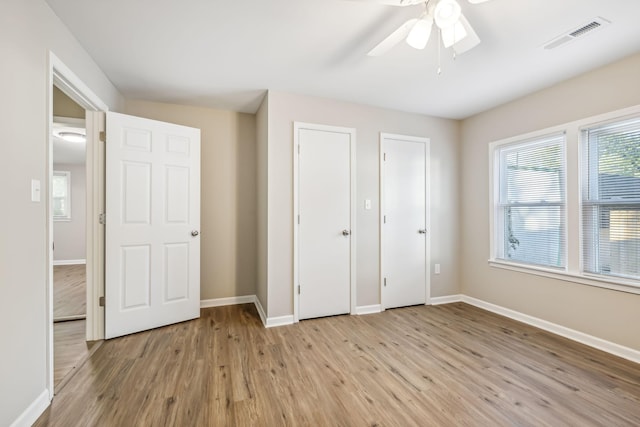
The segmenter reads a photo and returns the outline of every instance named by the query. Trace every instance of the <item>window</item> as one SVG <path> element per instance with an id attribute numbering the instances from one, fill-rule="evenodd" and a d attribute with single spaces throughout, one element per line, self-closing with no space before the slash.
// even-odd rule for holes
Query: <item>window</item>
<path id="1" fill-rule="evenodd" d="M 496 258 L 516 262 L 558 268 L 565 267 L 565 167 L 564 152 L 565 138 L 564 134 L 558 134 L 502 146 L 495 151 L 497 170 L 497 193 L 494 217 L 496 234 Z"/>
<path id="2" fill-rule="evenodd" d="M 53 220 L 71 220 L 70 189 L 70 172 L 66 171 L 53 171 L 52 193 L 53 213 Z"/>
<path id="3" fill-rule="evenodd" d="M 582 248 L 583 270 L 587 273 L 633 279 L 640 279 L 640 117 L 584 129 L 581 134 L 582 138 Z"/>

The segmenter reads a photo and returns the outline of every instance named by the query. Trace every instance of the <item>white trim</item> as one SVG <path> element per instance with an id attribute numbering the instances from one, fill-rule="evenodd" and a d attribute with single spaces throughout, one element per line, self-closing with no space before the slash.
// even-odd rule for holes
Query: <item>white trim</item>
<path id="1" fill-rule="evenodd" d="M 270 317 L 266 319 L 265 327 L 268 328 L 280 326 L 290 325 L 294 324 L 294 316 L 292 315 L 286 315 L 284 316 L 274 317 Z"/>
<path id="2" fill-rule="evenodd" d="M 205 308 L 225 306 L 242 304 L 255 303 L 256 297 L 255 295 L 247 295 L 243 296 L 238 296 L 221 298 L 202 300 L 200 302 L 200 308 Z"/>
<path id="3" fill-rule="evenodd" d="M 267 319 L 266 314 L 262 305 L 259 299 L 256 294 L 255 298 L 254 303 L 259 315 L 263 325 L 266 327 L 267 321 Z"/>
<path id="4" fill-rule="evenodd" d="M 629 360 L 640 364 L 640 351 L 627 347 L 578 331 L 544 320 L 478 299 L 464 295 L 462 295 L 462 301 L 466 303 L 497 314 L 516 320 L 586 345 Z"/>
<path id="5" fill-rule="evenodd" d="M 45 326 L 46 330 L 46 340 L 45 344 L 46 354 L 46 371 L 45 383 L 51 400 L 54 394 L 53 325 L 53 249 L 52 181 L 53 167 L 53 84 L 82 107 L 90 111 L 107 111 L 108 107 L 84 82 L 51 51 L 49 51 L 48 62 L 46 133 L 45 137 L 47 142 L 46 183 L 46 196 L 45 201 L 47 214 L 45 252 L 47 261 Z M 96 340 L 103 337 L 104 329 L 100 330 L 97 335 L 90 333 L 104 324 L 104 318 L 97 318 L 104 312 L 93 308 L 98 305 L 98 300 L 90 301 L 89 298 L 96 293 L 95 288 L 101 285 L 92 275 L 87 274 L 87 315 L 86 319 L 88 340 Z M 90 225 L 93 221 L 90 210 L 92 205 L 87 196 L 87 229 L 91 231 L 86 233 L 88 268 L 94 265 L 102 265 L 104 261 L 95 257 L 91 250 L 94 244 L 94 236 Z M 90 144 L 95 143 L 89 136 L 89 124 L 87 121 L 87 157 L 89 161 Z M 86 175 L 99 173 L 93 167 L 93 163 L 87 162 Z M 89 185 L 86 193 L 96 199 L 103 195 L 90 192 Z"/>
<path id="6" fill-rule="evenodd" d="M 385 311 L 384 294 L 384 261 L 385 257 L 384 248 L 385 235 L 384 230 L 385 203 L 384 184 L 385 174 L 384 163 L 385 149 L 384 145 L 386 139 L 392 139 L 404 141 L 424 143 L 425 167 L 425 228 L 427 231 L 425 238 L 425 305 L 431 304 L 431 288 L 430 284 L 431 274 L 431 209 L 430 196 L 431 192 L 430 183 L 431 174 L 430 147 L 430 138 L 403 135 L 381 132 L 379 136 L 379 232 L 380 239 L 379 245 L 379 292 L 381 311 Z"/>
<path id="7" fill-rule="evenodd" d="M 18 418 L 14 420 L 10 427 L 28 427 L 32 425 L 40 416 L 47 408 L 50 404 L 49 391 L 44 389 L 39 396 L 20 414 Z"/>
<path id="8" fill-rule="evenodd" d="M 455 295 L 451 295 L 438 297 L 432 297 L 430 301 L 431 305 L 439 305 L 452 303 L 461 302 L 463 299 L 463 295 L 459 294 Z"/>
<path id="9" fill-rule="evenodd" d="M 86 259 L 73 259 L 69 260 L 54 260 L 53 263 L 54 266 L 67 265 L 79 265 L 86 264 Z"/>
<path id="10" fill-rule="evenodd" d="M 350 128 L 299 122 L 294 122 L 292 154 L 293 160 L 293 215 L 292 219 L 293 235 L 293 284 L 292 288 L 294 313 L 292 317 L 294 323 L 299 321 L 299 296 L 297 289 L 299 283 L 298 228 L 297 218 L 299 213 L 299 199 L 298 195 L 299 181 L 299 160 L 298 153 L 299 141 L 298 137 L 300 129 L 306 129 L 347 134 L 350 136 L 350 193 L 351 197 L 350 216 L 350 296 L 350 314 L 356 314 L 356 248 L 357 244 L 356 221 L 357 202 L 356 193 L 356 128 Z M 290 316 L 283 316 L 276 318 L 267 318 L 267 327 L 270 327 L 269 323 L 272 319 L 279 324 L 270 325 L 290 324 L 278 322 L 289 322 L 283 319 Z"/>
<path id="11" fill-rule="evenodd" d="M 522 264 L 511 263 L 503 260 L 490 259 L 488 262 L 491 267 L 499 268 L 544 277 L 575 283 L 613 290 L 634 294 L 640 294 L 640 288 L 636 282 L 629 281 L 619 278 L 614 278 L 610 281 L 604 276 L 598 276 L 596 275 L 590 276 L 571 273 L 565 270 L 558 270 L 546 269 L 541 267 Z"/>
<path id="12" fill-rule="evenodd" d="M 361 306 L 357 306 L 355 310 L 355 314 L 360 315 L 365 315 L 369 314 L 380 313 L 382 310 L 381 304 L 375 304 L 373 305 Z"/>

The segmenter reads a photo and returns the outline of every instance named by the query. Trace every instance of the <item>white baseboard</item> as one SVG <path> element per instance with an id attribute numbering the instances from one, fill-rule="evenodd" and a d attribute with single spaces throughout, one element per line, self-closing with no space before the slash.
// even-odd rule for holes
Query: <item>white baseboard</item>
<path id="1" fill-rule="evenodd" d="M 431 297 L 430 300 L 430 304 L 433 305 L 437 305 L 453 303 L 462 301 L 463 295 L 457 294 L 459 295 L 452 295 L 437 297 Z"/>
<path id="2" fill-rule="evenodd" d="M 268 317 L 266 320 L 265 327 L 268 327 L 267 328 L 280 326 L 291 325 L 294 323 L 294 316 L 292 315 L 287 315 L 283 316 L 273 317 Z"/>
<path id="3" fill-rule="evenodd" d="M 382 309 L 380 304 L 374 304 L 376 305 L 358 306 L 356 307 L 355 312 L 356 315 L 363 315 L 370 314 L 379 313 L 383 310 Z"/>
<path id="4" fill-rule="evenodd" d="M 11 425 L 11 427 L 28 427 L 35 423 L 35 422 L 45 410 L 46 410 L 50 403 L 49 394 L 49 390 L 44 390 L 25 410 Z"/>
<path id="5" fill-rule="evenodd" d="M 254 303 L 259 315 L 262 322 L 265 327 L 266 327 L 267 323 L 267 318 L 265 312 L 259 299 L 256 294 Z"/>
<path id="6" fill-rule="evenodd" d="M 256 298 L 255 295 L 247 295 L 243 296 L 240 296 L 221 298 L 202 300 L 200 302 L 200 307 L 203 308 L 218 307 L 222 306 L 235 305 L 241 304 L 254 303 Z"/>
<path id="7" fill-rule="evenodd" d="M 200 305 L 201 308 L 207 308 L 225 306 L 252 303 L 255 305 L 263 325 L 267 328 L 293 324 L 293 315 L 268 318 L 261 304 L 256 295 L 244 295 L 246 296 L 241 296 L 222 298 L 203 300 L 201 300 Z"/>
<path id="8" fill-rule="evenodd" d="M 555 334 L 626 359 L 640 364 L 640 351 L 601 339 L 551 322 L 528 315 L 500 306 L 471 297 L 462 294 L 462 301 L 466 303 L 486 310 L 539 328 Z"/>
<path id="9" fill-rule="evenodd" d="M 86 264 L 86 259 L 77 259 L 73 260 L 54 260 L 53 263 L 54 266 L 65 265 L 77 265 Z"/>

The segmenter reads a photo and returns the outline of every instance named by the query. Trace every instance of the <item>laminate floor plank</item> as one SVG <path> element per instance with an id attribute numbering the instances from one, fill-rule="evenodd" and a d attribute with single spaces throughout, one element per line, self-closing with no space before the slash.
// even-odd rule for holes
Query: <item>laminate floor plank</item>
<path id="1" fill-rule="evenodd" d="M 54 314 L 54 321 L 71 317 L 79 317 L 86 316 L 86 264 L 77 265 L 58 265 L 53 267 L 54 283 L 53 282 Z"/>
<path id="2" fill-rule="evenodd" d="M 253 304 L 203 309 L 199 319 L 106 341 L 61 391 L 35 425 L 44 426 L 470 426 L 640 426 L 640 365 L 459 302 L 441 306 L 415 306 L 364 316 L 341 316 L 303 321 L 295 325 L 264 329 Z"/>

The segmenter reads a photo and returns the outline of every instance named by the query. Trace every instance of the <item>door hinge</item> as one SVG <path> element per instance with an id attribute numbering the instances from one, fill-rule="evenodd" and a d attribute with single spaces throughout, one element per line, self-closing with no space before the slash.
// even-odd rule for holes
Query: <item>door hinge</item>
<path id="1" fill-rule="evenodd" d="M 299 226 L 300 223 L 300 215 L 297 216 L 297 222 Z"/>
<path id="2" fill-rule="evenodd" d="M 100 214 L 99 215 L 99 223 L 103 225 L 107 224 L 106 223 L 106 213 L 102 213 Z"/>
<path id="3" fill-rule="evenodd" d="M 298 294 L 302 293 L 301 292 L 301 288 L 299 284 L 298 287 L 297 291 L 298 289 Z"/>
<path id="4" fill-rule="evenodd" d="M 385 276 L 384 281 L 384 285 L 386 288 L 387 284 L 387 279 Z"/>
<path id="5" fill-rule="evenodd" d="M 298 143 L 297 150 L 298 154 L 300 154 L 300 146 Z"/>
<path id="6" fill-rule="evenodd" d="M 100 297 L 99 298 L 99 306 L 101 307 L 105 307 L 105 298 L 106 297 L 102 296 Z"/>
<path id="7" fill-rule="evenodd" d="M 106 131 L 100 131 L 99 134 L 99 140 L 102 142 L 106 142 Z"/>
<path id="8" fill-rule="evenodd" d="M 383 153 L 383 161 L 386 161 L 386 153 Z"/>
<path id="9" fill-rule="evenodd" d="M 383 223 L 386 224 L 386 215 L 384 215 L 383 218 Z"/>

